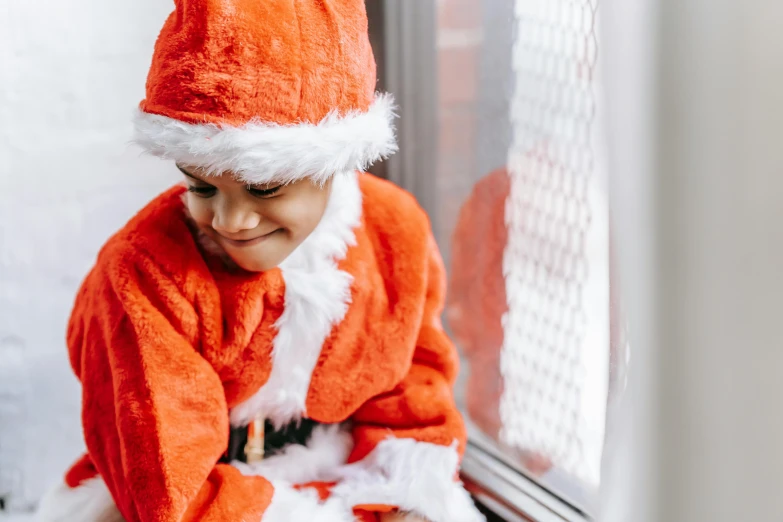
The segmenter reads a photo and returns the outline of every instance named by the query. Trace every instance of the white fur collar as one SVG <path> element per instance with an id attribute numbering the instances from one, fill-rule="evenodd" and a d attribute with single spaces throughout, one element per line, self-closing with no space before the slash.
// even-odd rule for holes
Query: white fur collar
<path id="1" fill-rule="evenodd" d="M 285 286 L 285 308 L 276 325 L 278 332 L 274 340 L 272 371 L 266 384 L 254 395 L 231 410 L 231 424 L 237 426 L 246 425 L 261 412 L 278 427 L 301 418 L 306 414 L 305 405 L 312 373 L 320 355 L 322 345 L 334 326 L 343 320 L 351 300 L 352 275 L 338 269 L 338 262 L 344 258 L 349 247 L 356 243 L 354 231 L 360 224 L 362 212 L 362 198 L 356 172 L 348 172 L 334 177 L 330 198 L 323 218 L 311 235 L 281 265 Z"/>

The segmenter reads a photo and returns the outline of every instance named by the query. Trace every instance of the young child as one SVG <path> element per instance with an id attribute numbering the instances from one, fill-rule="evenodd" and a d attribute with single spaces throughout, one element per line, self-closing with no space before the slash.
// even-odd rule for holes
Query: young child
<path id="1" fill-rule="evenodd" d="M 176 162 L 188 187 L 175 187 L 152 201 L 104 246 L 78 294 L 67 336 L 71 364 L 83 387 L 83 425 L 88 452 L 67 472 L 64 484 L 44 498 L 38 515 L 40 521 L 160 521 L 327 522 L 388 520 L 473 521 L 482 519 L 458 480 L 458 462 L 465 445 L 465 430 L 452 396 L 458 356 L 439 324 L 444 300 L 444 270 L 425 214 L 403 190 L 358 171 L 395 150 L 390 97 L 374 95 L 376 79 L 363 0 L 178 0 L 158 39 L 144 99 L 135 121 L 138 142 L 151 153 Z"/>

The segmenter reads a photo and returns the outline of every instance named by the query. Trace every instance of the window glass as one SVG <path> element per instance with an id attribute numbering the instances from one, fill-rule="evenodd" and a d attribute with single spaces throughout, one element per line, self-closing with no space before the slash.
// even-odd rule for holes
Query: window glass
<path id="1" fill-rule="evenodd" d="M 506 461 L 578 507 L 589 510 L 598 487 L 610 373 L 610 325 L 608 204 L 602 157 L 603 137 L 597 109 L 600 86 L 598 82 L 597 0 L 441 0 L 437 3 L 438 135 L 435 198 L 426 202 L 449 273 L 449 298 L 445 319 L 464 359 L 457 395 L 470 423 L 472 437 L 501 451 Z"/>

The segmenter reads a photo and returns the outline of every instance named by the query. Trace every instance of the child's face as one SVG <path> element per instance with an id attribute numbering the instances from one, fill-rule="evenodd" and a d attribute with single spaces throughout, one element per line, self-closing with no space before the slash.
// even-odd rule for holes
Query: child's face
<path id="1" fill-rule="evenodd" d="M 292 253 L 309 235 L 316 227 L 323 216 L 329 197 L 331 182 L 319 187 L 307 179 L 286 185 L 250 185 L 234 179 L 231 175 L 207 176 L 198 168 L 179 166 L 180 170 L 184 173 L 189 191 L 185 200 L 189 211 L 197 226 L 209 237 L 220 245 L 236 264 L 248 271 L 264 271 L 276 267 Z"/>

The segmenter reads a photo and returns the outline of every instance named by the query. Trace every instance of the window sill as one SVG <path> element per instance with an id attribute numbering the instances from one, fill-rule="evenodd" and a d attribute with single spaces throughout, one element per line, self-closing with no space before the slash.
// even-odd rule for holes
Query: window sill
<path id="1" fill-rule="evenodd" d="M 462 478 L 466 487 L 476 500 L 504 520 L 514 522 L 587 522 L 589 518 L 524 475 L 504 462 L 492 451 L 471 440 L 468 445 L 462 464 Z"/>

